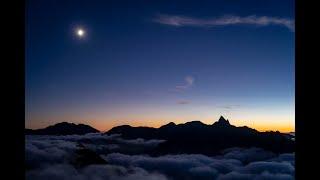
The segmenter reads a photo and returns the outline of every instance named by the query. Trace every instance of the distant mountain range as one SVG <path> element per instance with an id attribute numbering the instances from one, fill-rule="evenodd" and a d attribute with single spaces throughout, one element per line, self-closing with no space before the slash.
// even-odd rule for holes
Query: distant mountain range
<path id="1" fill-rule="evenodd" d="M 172 122 L 168 124 L 164 125 L 159 128 L 147 127 L 133 127 L 129 125 L 124 125 L 115 127 L 105 133 L 106 135 L 117 134 L 121 134 L 122 137 L 126 139 L 131 139 L 142 138 L 147 140 L 150 139 L 161 139 L 166 141 L 147 154 L 153 155 L 190 153 L 197 153 L 209 155 L 214 155 L 220 153 L 221 150 L 233 147 L 242 147 L 246 148 L 251 147 L 258 147 L 278 153 L 294 152 L 294 148 L 295 144 L 294 140 L 294 136 L 278 132 L 260 132 L 254 129 L 245 126 L 241 127 L 237 127 L 230 124 L 228 120 L 221 116 L 218 121 L 210 125 L 205 124 L 199 121 L 193 121 L 182 124 L 176 124 Z M 30 129 L 25 129 L 25 134 L 30 135 L 67 135 L 76 134 L 81 135 L 89 133 L 98 133 L 99 131 L 87 125 L 81 124 L 76 125 L 72 123 L 62 122 L 43 129 L 32 130 Z"/>
<path id="2" fill-rule="evenodd" d="M 63 123 L 58 123 L 54 125 L 46 127 L 46 128 L 34 130 L 30 129 L 25 129 L 25 134 L 28 135 L 72 135 L 74 134 L 81 135 L 89 133 L 95 133 L 99 132 L 98 130 L 90 126 L 83 124 L 77 124 L 65 122 L 61 122 Z"/>
<path id="3" fill-rule="evenodd" d="M 115 127 L 105 133 L 108 134 L 121 134 L 123 138 L 133 139 L 137 138 L 152 139 L 163 139 L 167 141 L 159 145 L 157 149 L 149 153 L 157 155 L 159 154 L 180 153 L 199 153 L 209 155 L 213 155 L 218 153 L 224 149 L 234 147 L 258 147 L 278 153 L 294 152 L 294 141 L 285 134 L 278 132 L 260 132 L 254 129 L 245 126 L 243 127 L 237 127 L 230 124 L 228 120 L 221 116 L 218 121 L 209 126 L 199 121 L 193 121 L 178 125 L 172 122 L 159 128 L 145 127 L 134 127 L 126 125 Z"/>

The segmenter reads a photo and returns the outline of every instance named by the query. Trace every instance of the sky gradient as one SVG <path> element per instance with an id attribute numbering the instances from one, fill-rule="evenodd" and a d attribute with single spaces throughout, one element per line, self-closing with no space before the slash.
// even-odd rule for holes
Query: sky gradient
<path id="1" fill-rule="evenodd" d="M 170 122 L 180 123 L 196 120 L 211 124 L 223 115 L 233 124 L 237 126 L 245 125 L 262 131 L 269 130 L 278 130 L 284 132 L 294 131 L 294 46 L 294 0 L 248 1 L 171 1 L 167 0 L 159 1 L 65 1 L 49 0 L 45 1 L 27 0 L 26 19 L 26 115 L 25 126 L 32 129 L 41 128 L 63 121 L 88 124 L 103 132 L 117 125 L 127 124 L 158 127 Z M 79 38 L 74 31 L 81 26 L 86 32 L 84 38 Z"/>

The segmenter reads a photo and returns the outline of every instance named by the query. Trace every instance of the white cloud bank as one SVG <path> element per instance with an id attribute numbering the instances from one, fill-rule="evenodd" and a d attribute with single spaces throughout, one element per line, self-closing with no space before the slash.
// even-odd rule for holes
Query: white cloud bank
<path id="1" fill-rule="evenodd" d="M 288 29 L 293 32 L 294 32 L 295 23 L 294 20 L 286 18 L 273 17 L 265 16 L 260 16 L 252 15 L 243 17 L 239 16 L 231 15 L 227 15 L 213 18 L 205 19 L 190 17 L 185 16 L 173 15 L 160 14 L 153 18 L 152 21 L 158 23 L 173 26 L 181 27 L 185 26 L 204 27 L 228 26 L 231 25 L 247 25 L 266 26 L 275 25 L 284 27 Z"/>
<path id="2" fill-rule="evenodd" d="M 293 180 L 295 171 L 294 154 L 282 154 L 278 155 L 258 148 L 251 148 L 247 149 L 239 148 L 232 148 L 224 150 L 220 155 L 211 157 L 199 154 L 188 154 L 166 155 L 154 157 L 147 154 L 131 155 L 125 153 L 124 149 L 130 152 L 138 148 L 142 149 L 153 147 L 164 141 L 161 140 L 145 140 L 141 139 L 129 140 L 123 139 L 117 135 L 110 136 L 95 133 L 95 134 L 60 136 L 27 136 L 25 148 L 27 169 L 26 176 L 26 180 L 100 180 L 104 179 L 113 180 L 133 180 L 137 179 L 156 180 L 210 180 L 249 179 L 259 180 L 264 179 L 287 180 Z M 100 165 L 93 164 L 82 168 L 76 168 L 69 161 L 73 156 L 79 142 L 96 153 L 108 163 Z"/>

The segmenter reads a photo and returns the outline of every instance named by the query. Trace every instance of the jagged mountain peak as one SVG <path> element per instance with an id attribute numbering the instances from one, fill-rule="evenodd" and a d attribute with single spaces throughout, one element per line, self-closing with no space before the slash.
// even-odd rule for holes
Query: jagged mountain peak
<path id="1" fill-rule="evenodd" d="M 222 116 L 221 115 L 218 121 L 213 124 L 215 125 L 230 125 L 229 121 Z"/>
<path id="2" fill-rule="evenodd" d="M 242 147 L 252 147 L 252 146 L 266 149 L 276 153 L 291 152 L 293 151 L 294 143 L 295 142 L 280 133 L 272 132 L 262 132 L 246 127 L 236 127 L 229 123 L 229 120 L 221 116 L 214 124 L 210 125 L 205 124 L 200 121 L 192 121 L 180 124 L 170 123 L 160 127 L 161 128 L 135 127 L 131 127 L 123 128 L 123 126 L 119 126 L 112 129 L 105 133 L 109 135 L 114 134 L 121 134 L 123 138 L 133 139 L 142 138 L 147 140 L 154 139 L 159 139 L 166 140 L 166 142 L 162 143 L 154 150 L 153 155 L 181 153 L 183 149 L 183 153 L 200 153 L 210 155 L 218 153 L 223 149 L 231 147 L 241 146 Z"/>
<path id="3" fill-rule="evenodd" d="M 226 119 L 221 115 L 219 119 L 219 121 L 226 121 Z"/>

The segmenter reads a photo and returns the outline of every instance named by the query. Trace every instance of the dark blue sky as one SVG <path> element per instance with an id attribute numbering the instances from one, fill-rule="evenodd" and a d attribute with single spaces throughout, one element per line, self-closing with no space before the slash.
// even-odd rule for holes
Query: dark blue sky
<path id="1" fill-rule="evenodd" d="M 89 124 L 101 130 L 105 130 L 115 125 L 122 124 L 157 126 L 172 121 L 183 122 L 197 119 L 210 124 L 222 113 L 235 124 L 253 126 L 260 129 L 294 130 L 294 0 L 246 1 L 171 1 L 167 0 L 155 1 L 121 1 L 37 0 L 29 0 L 27 4 L 26 29 L 26 127 L 37 128 L 62 121 L 80 122 Z M 79 26 L 87 32 L 83 38 L 76 37 L 75 30 Z"/>

